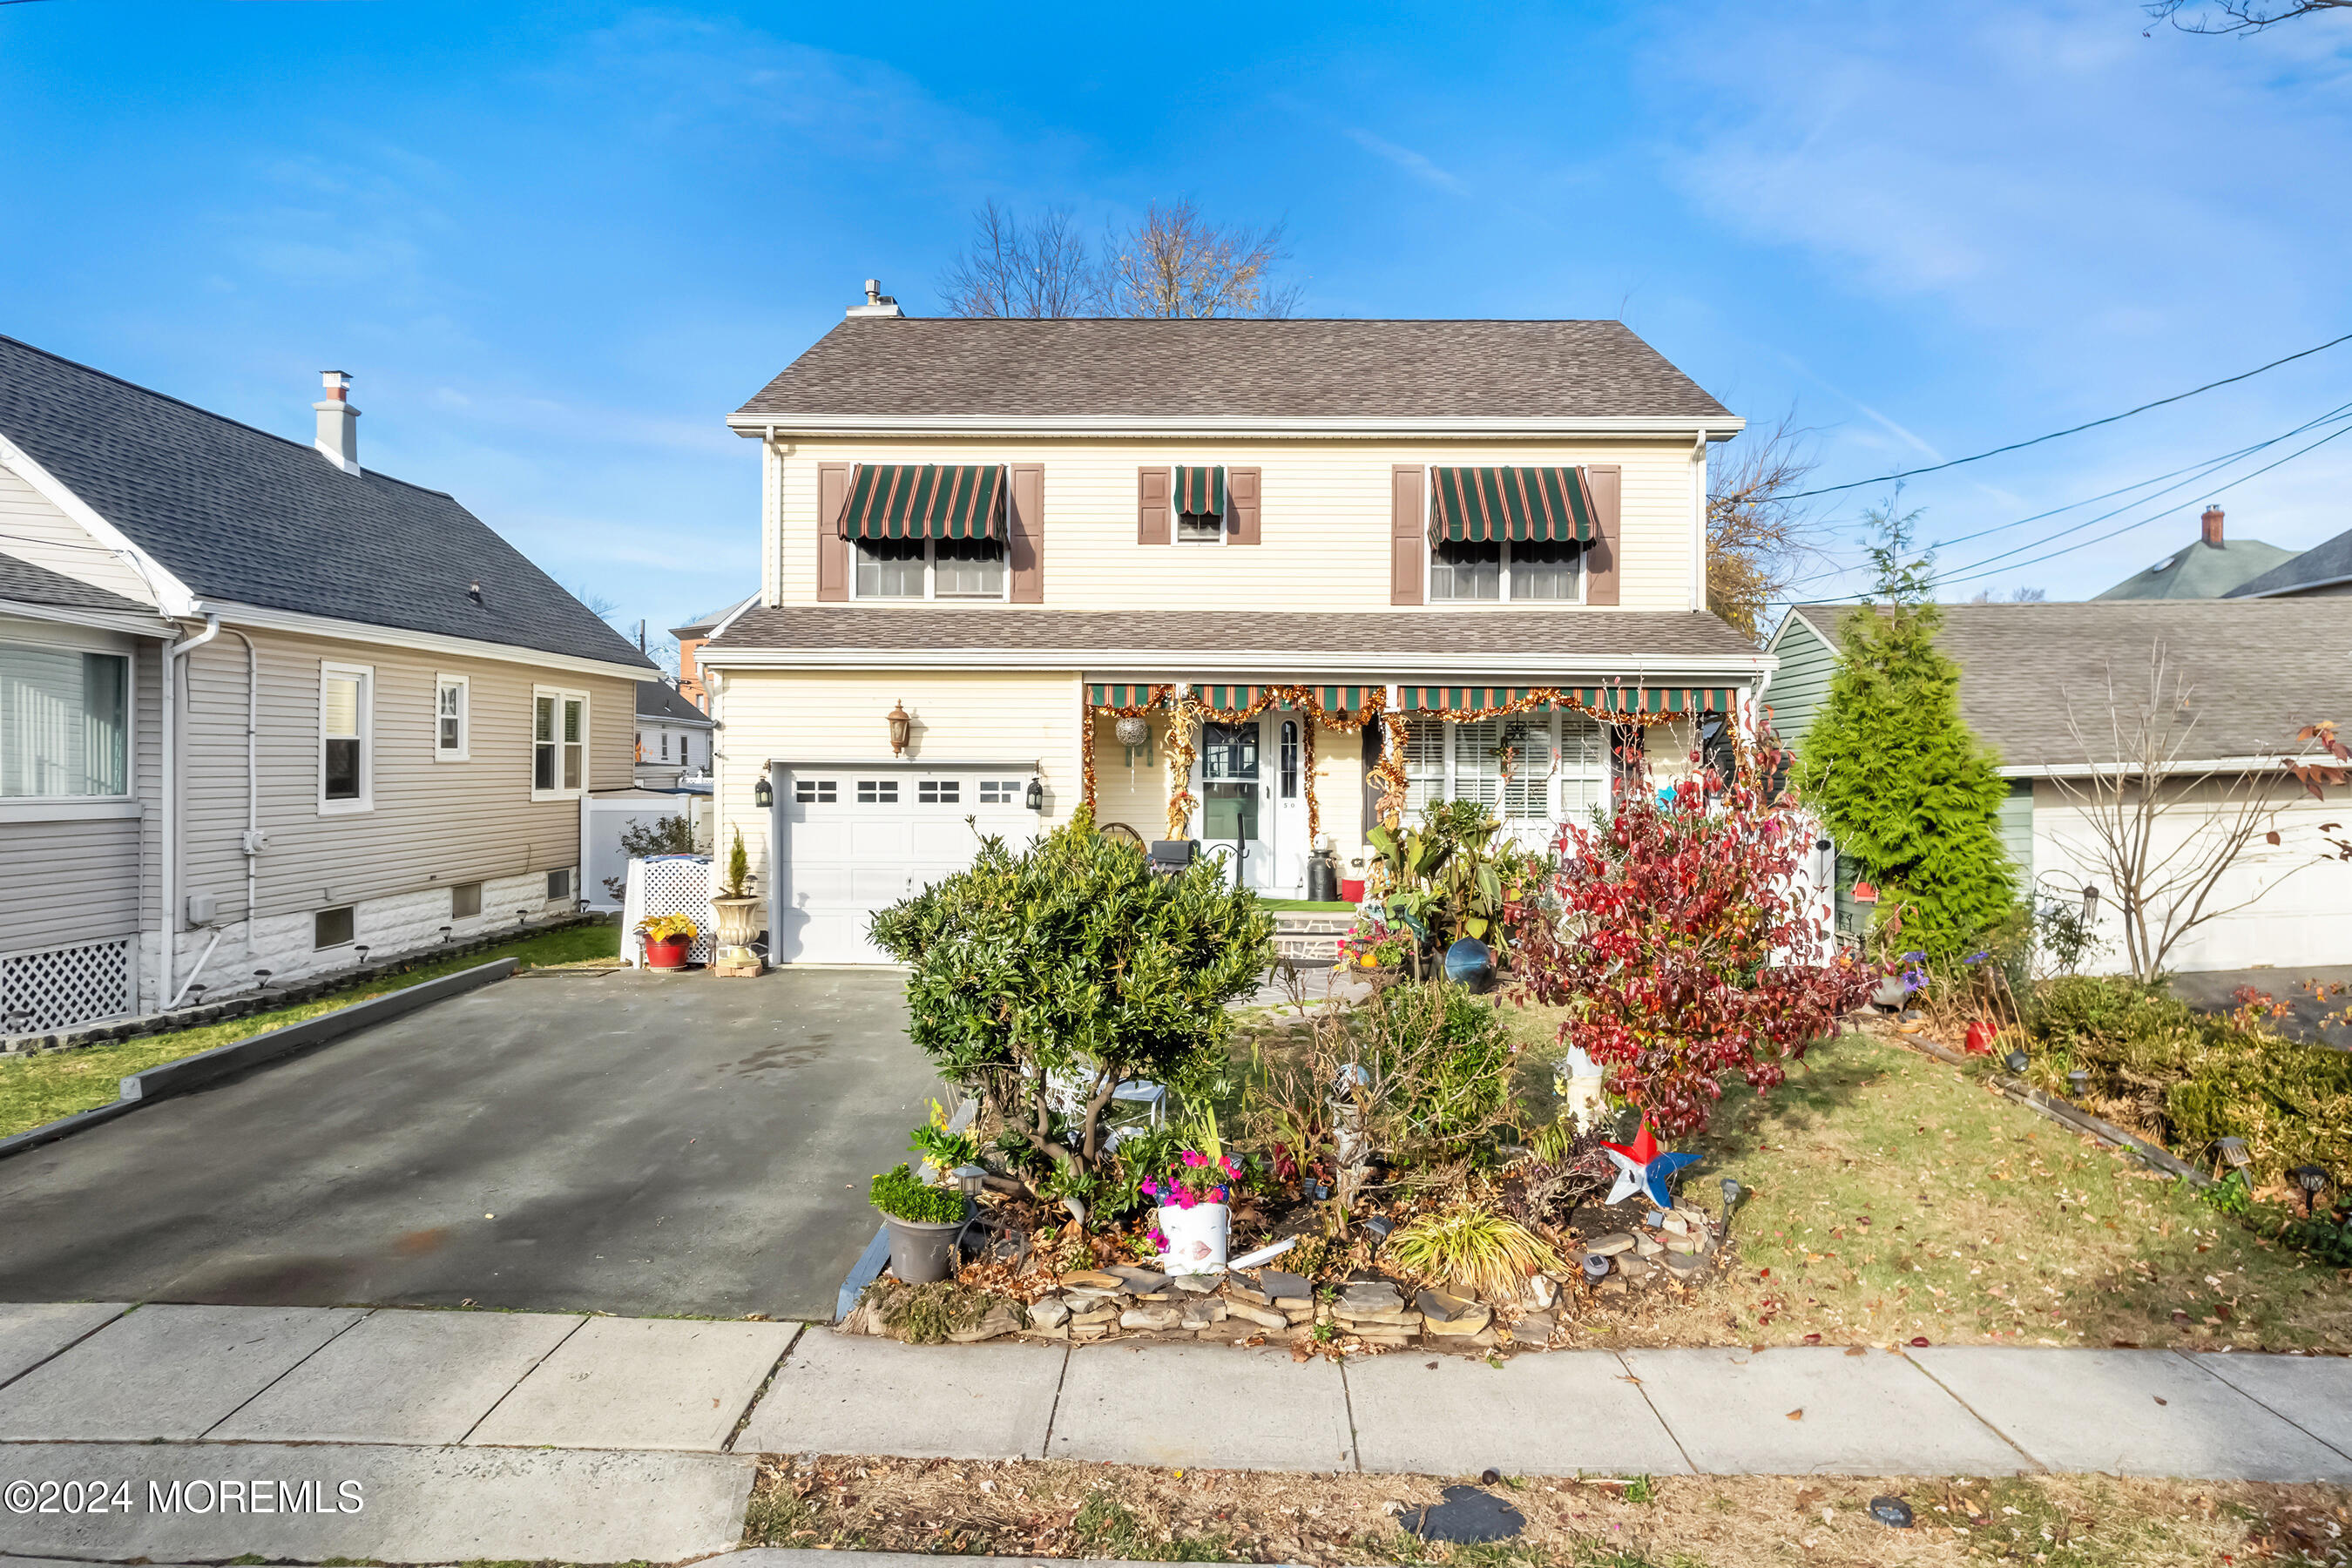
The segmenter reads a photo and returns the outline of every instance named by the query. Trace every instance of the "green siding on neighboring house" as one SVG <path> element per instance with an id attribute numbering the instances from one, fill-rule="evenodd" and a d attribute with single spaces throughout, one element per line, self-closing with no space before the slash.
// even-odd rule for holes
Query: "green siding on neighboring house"
<path id="1" fill-rule="evenodd" d="M 2033 877 L 2033 780 L 2020 778 L 2009 781 L 2009 794 L 2001 805 L 1998 820 L 2001 844 L 2017 868 L 2016 890 L 2021 898 L 2030 898 Z"/>
<path id="2" fill-rule="evenodd" d="M 1835 626 L 1819 626 L 1792 612 L 1786 616 L 1769 648 L 1780 661 L 1763 699 L 1772 711 L 1776 730 L 1786 743 L 1795 747 L 1827 700 L 1838 654 L 1833 640 Z"/>

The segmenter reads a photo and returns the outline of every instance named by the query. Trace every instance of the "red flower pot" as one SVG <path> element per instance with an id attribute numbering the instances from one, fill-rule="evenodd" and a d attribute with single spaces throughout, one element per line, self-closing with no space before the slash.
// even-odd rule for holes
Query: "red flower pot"
<path id="1" fill-rule="evenodd" d="M 679 969 L 685 967 L 693 939 L 681 936 L 666 939 L 647 939 L 646 945 L 648 965 L 655 969 Z"/>
<path id="2" fill-rule="evenodd" d="M 1990 1055 L 1998 1031 L 1989 1021 L 1979 1019 L 1971 1022 L 1967 1031 L 1964 1043 L 1966 1050 L 1973 1054 Z"/>
<path id="3" fill-rule="evenodd" d="M 1344 879 L 1340 881 L 1341 900 L 1360 905 L 1365 896 L 1365 880 L 1361 879 Z"/>

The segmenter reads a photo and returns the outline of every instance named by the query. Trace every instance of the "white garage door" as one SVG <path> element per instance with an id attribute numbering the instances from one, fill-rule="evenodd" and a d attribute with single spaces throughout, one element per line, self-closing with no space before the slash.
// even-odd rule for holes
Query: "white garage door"
<path id="1" fill-rule="evenodd" d="M 773 957 L 781 963 L 862 963 L 890 962 L 866 940 L 871 914 L 971 864 L 982 835 L 997 835 L 1018 846 L 1034 838 L 1039 822 L 1024 800 L 1034 769 L 1007 764 L 932 764 L 919 767 L 867 763 L 835 766 L 794 764 L 783 770 L 777 782 L 778 843 L 782 846 Z"/>

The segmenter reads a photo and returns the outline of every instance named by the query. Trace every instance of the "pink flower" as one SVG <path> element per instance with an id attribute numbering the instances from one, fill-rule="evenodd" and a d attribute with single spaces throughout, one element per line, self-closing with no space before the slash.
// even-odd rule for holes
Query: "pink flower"
<path id="1" fill-rule="evenodd" d="M 1186 1166 L 1196 1167 L 1208 1164 L 1207 1157 L 1200 1152 L 1187 1150 L 1181 1152 L 1181 1161 Z"/>
<path id="2" fill-rule="evenodd" d="M 1230 1155 L 1223 1155 L 1221 1161 L 1223 1170 L 1230 1174 L 1239 1174 L 1239 1167 L 1234 1157 Z"/>

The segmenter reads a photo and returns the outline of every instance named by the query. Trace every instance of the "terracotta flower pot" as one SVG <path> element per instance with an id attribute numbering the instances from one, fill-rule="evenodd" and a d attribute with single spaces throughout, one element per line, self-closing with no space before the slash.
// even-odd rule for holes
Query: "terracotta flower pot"
<path id="1" fill-rule="evenodd" d="M 690 937 L 680 936 L 663 939 L 647 938 L 646 948 L 648 967 L 664 970 L 682 969 L 686 964 L 694 940 Z"/>

